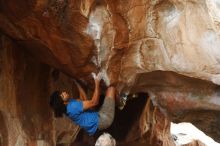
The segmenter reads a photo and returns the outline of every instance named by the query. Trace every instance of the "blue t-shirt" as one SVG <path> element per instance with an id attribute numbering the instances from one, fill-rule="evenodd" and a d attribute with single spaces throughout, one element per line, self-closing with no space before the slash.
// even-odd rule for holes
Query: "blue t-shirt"
<path id="1" fill-rule="evenodd" d="M 98 113 L 94 111 L 89 110 L 85 111 L 83 111 L 83 105 L 82 101 L 78 101 L 73 99 L 70 99 L 69 103 L 67 105 L 67 114 L 70 119 L 77 124 L 82 128 L 86 130 L 89 134 L 89 135 L 93 135 L 96 131 L 98 127 L 98 123 L 99 121 L 98 117 Z"/>

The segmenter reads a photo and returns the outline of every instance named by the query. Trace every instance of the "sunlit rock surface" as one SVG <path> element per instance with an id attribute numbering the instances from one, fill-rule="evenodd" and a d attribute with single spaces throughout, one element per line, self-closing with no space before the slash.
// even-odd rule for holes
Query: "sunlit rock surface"
<path id="1" fill-rule="evenodd" d="M 33 143 L 37 144 L 37 140 L 50 145 L 56 143 L 57 133 L 53 131 L 54 127 L 51 123 L 55 121 L 47 104 L 49 94 L 54 89 L 68 88 L 74 96 L 76 92 L 72 88 L 71 78 L 79 78 L 90 91 L 93 87 L 90 73 L 100 70 L 105 74 L 104 80 L 107 85 L 116 85 L 118 91 L 128 94 L 143 92 L 148 93 L 154 105 L 165 117 L 162 121 L 191 122 L 220 143 L 219 121 L 220 97 L 219 91 L 220 79 L 220 46 L 219 33 L 220 11 L 220 2 L 216 0 L 189 0 L 185 1 L 177 0 L 105 0 L 30 0 L 0 0 L 0 29 L 1 35 L 0 60 L 0 77 L 1 81 L 0 86 L 1 95 L 0 110 L 1 131 L 7 131 L 0 134 L 5 139 L 0 141 L 4 145 L 21 145 L 25 143 Z M 57 79 L 57 72 L 54 68 L 66 74 Z M 15 51 L 10 51 L 12 45 Z M 159 128 L 156 132 L 163 132 Z"/>
<path id="2" fill-rule="evenodd" d="M 184 145 L 188 146 L 192 145 L 211 146 L 220 146 L 220 144 L 215 142 L 212 138 L 209 137 L 204 133 L 190 123 L 178 123 L 180 124 L 171 123 L 171 133 L 176 145 L 179 146 Z"/>

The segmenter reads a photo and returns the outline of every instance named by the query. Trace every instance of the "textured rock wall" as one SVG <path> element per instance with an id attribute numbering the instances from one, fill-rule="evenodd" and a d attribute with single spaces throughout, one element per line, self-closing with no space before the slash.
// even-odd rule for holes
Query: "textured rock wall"
<path id="1" fill-rule="evenodd" d="M 0 107 L 1 129 L 0 133 L 1 141 L 1 145 L 8 146 L 34 145 L 38 145 L 40 143 L 47 145 L 53 144 L 53 140 L 49 137 L 52 137 L 51 127 L 51 114 L 49 110 L 47 98 L 46 97 L 48 93 L 46 84 L 44 84 L 48 77 L 49 70 L 48 66 L 39 63 L 35 63 L 31 58 L 27 56 L 23 50 L 18 47 L 7 37 L 1 35 L 0 49 L 1 63 L 0 84 Z"/>
<path id="2" fill-rule="evenodd" d="M 62 70 L 72 76 L 87 77 L 91 71 L 94 71 L 99 68 L 108 74 L 105 79 L 106 83 L 122 82 L 129 86 L 132 84 L 138 73 L 148 72 L 156 70 L 172 71 L 192 77 L 209 80 L 217 84 L 220 84 L 218 75 L 219 71 L 219 40 L 218 36 L 219 10 L 217 1 L 204 0 L 200 1 L 189 1 L 167 0 L 163 1 L 159 0 L 154 1 L 146 0 L 115 1 L 111 0 L 102 1 L 96 0 L 83 0 L 79 1 L 67 0 L 55 0 L 45 1 L 37 0 L 21 1 L 16 1 L 17 5 L 13 5 L 13 0 L 1 0 L 0 19 L 1 23 L 0 27 L 2 32 L 8 35 L 27 48 L 39 59 L 46 63 Z"/>
<path id="3" fill-rule="evenodd" d="M 192 123 L 207 134 L 216 140 L 220 139 L 219 138 L 219 134 L 218 130 L 213 129 L 218 129 L 219 117 L 219 86 L 207 81 L 188 77 L 171 72 L 155 71 L 155 72 L 140 74 L 130 92 L 135 92 L 140 91 L 149 93 L 151 98 L 155 105 L 159 106 L 161 112 L 167 116 L 170 121 L 177 122 L 190 122 Z"/>
<path id="4" fill-rule="evenodd" d="M 82 77 L 88 80 L 88 75 L 93 71 L 100 69 L 106 74 L 105 80 L 107 84 L 114 83 L 124 83 L 119 87 L 131 86 L 139 73 L 149 72 L 156 70 L 172 71 L 192 77 L 209 80 L 217 84 L 220 84 L 218 75 L 219 71 L 219 40 L 218 36 L 219 10 L 217 1 L 204 0 L 200 1 L 189 1 L 167 0 L 163 1 L 159 0 L 154 1 L 146 0 L 115 1 L 111 0 L 102 1 L 96 0 L 83 0 L 79 1 L 67 0 L 52 0 L 48 1 L 32 0 L 24 2 L 22 0 L 16 1 L 18 5 L 13 5 L 13 0 L 1 0 L 0 17 L 1 24 L 0 27 L 2 32 L 8 35 L 25 47 L 40 60 L 63 71 L 72 76 Z"/>

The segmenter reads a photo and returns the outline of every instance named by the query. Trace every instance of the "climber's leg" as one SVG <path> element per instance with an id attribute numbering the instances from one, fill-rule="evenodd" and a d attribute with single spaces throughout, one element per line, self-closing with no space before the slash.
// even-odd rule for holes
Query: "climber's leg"
<path id="1" fill-rule="evenodd" d="M 115 92 L 116 92 L 115 88 L 111 86 L 107 89 L 106 94 L 103 105 L 102 106 L 99 111 L 99 125 L 98 129 L 101 130 L 108 128 L 112 123 L 114 119 L 115 111 Z"/>

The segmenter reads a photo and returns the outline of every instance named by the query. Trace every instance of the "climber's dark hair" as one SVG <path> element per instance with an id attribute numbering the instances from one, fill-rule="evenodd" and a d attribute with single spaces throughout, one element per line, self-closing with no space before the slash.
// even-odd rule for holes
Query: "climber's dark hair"
<path id="1" fill-rule="evenodd" d="M 53 92 L 50 97 L 50 105 L 53 109 L 55 118 L 56 117 L 61 117 L 64 115 L 62 114 L 66 114 L 66 106 L 63 101 L 60 95 L 61 95 L 61 92 L 57 90 Z"/>

